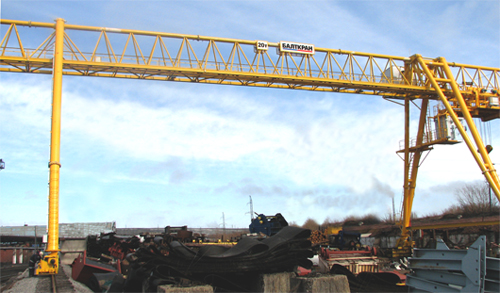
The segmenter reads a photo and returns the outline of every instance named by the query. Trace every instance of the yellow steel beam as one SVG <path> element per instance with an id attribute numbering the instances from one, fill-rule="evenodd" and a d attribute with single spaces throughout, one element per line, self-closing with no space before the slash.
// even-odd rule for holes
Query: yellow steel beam
<path id="1" fill-rule="evenodd" d="M 397 247 L 405 247 L 410 245 L 408 241 L 409 236 L 409 232 L 407 228 L 410 225 L 411 209 L 409 193 L 410 185 L 410 169 L 409 165 L 411 161 L 409 147 L 410 149 L 410 134 L 409 130 L 410 126 L 410 100 L 407 98 L 404 103 L 405 115 L 405 137 L 404 160 L 404 180 L 403 191 L 402 232 L 401 236 L 397 243 Z"/>
<path id="2" fill-rule="evenodd" d="M 270 54 L 266 51 L 253 50 L 258 41 L 134 30 L 73 25 L 65 24 L 65 64 L 63 74 L 195 82 L 205 83 L 298 89 L 379 95 L 403 98 L 427 98 L 438 99 L 434 87 L 429 87 L 423 71 L 416 71 L 410 74 L 404 71 L 409 69 L 410 58 L 405 57 L 349 51 L 337 49 L 315 48 L 315 55 L 294 56 L 289 53 Z M 4 49 L 0 57 L 0 71 L 43 73 L 42 67 L 51 68 L 50 57 L 44 65 L 31 66 L 33 61 L 28 56 L 51 55 L 51 46 L 40 46 L 36 49 L 9 47 L 7 51 L 7 41 L 2 41 L 0 48 Z M 499 68 L 450 63 L 456 73 L 457 82 L 462 92 L 472 95 L 477 88 L 499 90 Z M 67 33 L 69 30 L 95 32 L 96 42 L 92 53 L 86 53 L 78 48 L 88 44 L 82 43 L 76 44 Z M 54 28 L 54 24 L 12 20 L 1 20 L 2 24 L 19 27 L 24 26 Z M 141 43 L 137 36 L 149 37 L 153 44 L 148 56 L 142 53 L 146 45 Z M 120 53 L 117 38 L 108 38 L 110 34 L 126 37 L 128 42 Z M 493 93 L 481 92 L 478 98 L 486 102 Z M 268 42 L 269 49 L 277 49 L 280 44 L 276 42 Z M 16 28 L 15 32 L 20 45 L 22 38 Z M 473 113 L 474 117 L 480 117 L 483 113 Z M 489 106 L 485 103 L 480 103 L 478 107 Z M 177 52 L 175 59 L 169 52 Z M 496 118 L 494 114 L 487 119 Z"/>
<path id="3" fill-rule="evenodd" d="M 477 147 L 473 149 L 471 147 L 470 151 L 476 153 L 476 149 L 481 155 L 482 160 L 481 162 L 484 166 L 483 174 L 484 174 L 486 178 L 494 192 L 498 200 L 500 201 L 500 180 L 483 142 L 468 109 L 468 106 L 464 100 L 460 91 L 453 77 L 453 75 L 444 57 L 440 57 L 439 61 L 443 63 L 443 68 L 446 75 L 449 80 L 455 97 L 458 101 L 459 106 L 462 110 L 462 114 L 468 124 L 469 128 Z"/>
<path id="4" fill-rule="evenodd" d="M 155 80 L 178 81 L 232 85 L 238 85 L 262 87 L 297 89 L 316 91 L 338 92 L 373 95 L 394 96 L 405 96 L 410 94 L 418 96 L 427 95 L 429 91 L 425 87 L 411 86 L 405 86 L 394 84 L 342 80 L 336 79 L 328 80 L 312 77 L 303 77 L 275 74 L 264 74 L 245 72 L 240 72 L 236 75 L 229 71 L 185 68 L 117 63 L 103 63 L 65 60 L 63 75 L 70 75 L 106 77 Z M 0 69 L 0 71 L 11 72 L 28 72 L 23 69 L 26 61 L 16 57 L 0 57 L 0 62 L 10 67 Z M 33 64 L 30 69 L 36 64 L 37 69 L 44 68 L 49 70 L 52 66 L 52 59 L 38 59 L 28 61 Z M 29 73 L 52 73 L 47 71 L 43 72 L 32 69 Z"/>
<path id="5" fill-rule="evenodd" d="M 489 183 L 498 200 L 500 201 L 500 181 L 483 143 L 477 130 L 467 107 L 451 73 L 444 58 L 440 58 L 440 62 L 432 62 L 432 64 L 426 63 L 420 55 L 416 55 L 416 60 L 422 67 L 432 85 L 436 90 L 441 101 L 446 108 L 450 116 L 453 120 L 463 139 L 477 163 L 486 179 Z M 457 116 L 444 93 L 441 91 L 441 87 L 435 79 L 433 74 L 428 67 L 428 65 L 441 66 L 449 80 L 445 81 L 453 88 L 454 96 L 459 102 L 462 113 L 466 120 L 470 130 L 476 143 L 475 147 L 457 117 Z M 482 157 L 482 159 L 478 154 L 478 150 Z"/>
<path id="6" fill-rule="evenodd" d="M 402 234 L 397 244 L 398 247 L 410 246 L 409 232 L 409 228 L 411 225 L 411 220 L 412 206 L 415 194 L 416 184 L 419 165 L 422 152 L 429 150 L 427 146 L 423 145 L 423 141 L 425 126 L 425 122 L 427 118 L 428 99 L 423 99 L 420 111 L 419 125 L 417 133 L 417 139 L 415 148 L 410 148 L 409 141 L 410 134 L 409 119 L 409 101 L 405 103 L 405 116 L 407 116 L 405 126 L 405 176 L 402 218 L 401 228 L 402 230 Z M 410 157 L 410 152 L 414 154 Z"/>
<path id="7" fill-rule="evenodd" d="M 50 170 L 49 183 L 49 205 L 48 228 L 48 239 L 46 251 L 47 255 L 40 262 L 38 274 L 57 274 L 59 267 L 59 184 L 60 154 L 61 115 L 62 85 L 64 33 L 64 20 L 60 18 L 56 20 L 56 31 L 53 70 L 53 88 L 52 113 L 51 134 L 50 157 L 49 166 Z"/>

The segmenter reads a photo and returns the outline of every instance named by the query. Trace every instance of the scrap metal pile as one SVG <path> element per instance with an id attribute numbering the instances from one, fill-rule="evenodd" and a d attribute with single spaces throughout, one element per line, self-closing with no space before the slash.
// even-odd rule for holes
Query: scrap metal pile
<path id="1" fill-rule="evenodd" d="M 141 241 L 139 237 L 135 236 L 133 237 L 119 236 L 114 233 L 109 233 L 101 235 L 98 240 L 96 236 L 87 236 L 87 255 L 91 257 L 98 258 L 105 256 L 110 256 L 118 260 L 124 260 L 126 255 L 133 252 L 140 247 Z"/>
<path id="2" fill-rule="evenodd" d="M 169 243 L 142 245 L 133 252 L 128 254 L 125 260 L 130 263 L 125 277 L 114 277 L 112 282 L 113 292 L 156 292 L 158 285 L 190 286 L 198 284 L 210 284 L 218 291 L 258 291 L 259 281 L 262 274 L 281 272 L 294 272 L 298 266 L 308 269 L 312 268 L 312 262 L 309 260 L 313 255 L 309 238 L 311 234 L 311 230 L 288 226 L 273 236 L 262 240 L 247 237 L 241 239 L 234 247 L 225 247 L 213 245 L 202 246 L 198 250 L 194 250 L 177 241 L 173 241 Z M 95 273 L 97 280 L 103 277 Z M 111 245 L 116 252 L 116 244 Z M 130 248 L 129 241 L 126 248 Z"/>

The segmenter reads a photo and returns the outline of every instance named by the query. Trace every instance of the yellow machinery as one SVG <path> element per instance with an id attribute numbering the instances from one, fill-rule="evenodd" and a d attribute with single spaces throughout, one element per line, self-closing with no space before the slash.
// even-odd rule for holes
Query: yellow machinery
<path id="1" fill-rule="evenodd" d="M 393 100 L 404 100 L 406 118 L 404 147 L 400 151 L 404 156 L 404 195 L 401 224 L 402 236 L 397 246 L 403 249 L 411 247 L 409 228 L 418 168 L 422 152 L 430 149 L 434 143 L 454 143 L 443 138 L 427 139 L 425 129 L 429 100 L 438 100 L 445 106 L 441 115 L 450 116 L 496 196 L 500 201 L 500 181 L 472 118 L 480 118 L 484 121 L 500 118 L 499 93 L 500 69 L 447 62 L 444 58 L 429 59 L 418 55 L 403 57 L 321 48 L 309 44 L 289 42 L 270 42 L 262 40 L 245 40 L 122 29 L 64 24 L 64 20 L 56 19 L 56 24 L 2 19 L 0 24 L 8 26 L 0 44 L 0 71 L 11 72 L 53 74 L 52 136 L 51 141 L 49 195 L 48 255 L 44 259 L 39 270 L 40 274 L 56 274 L 58 269 L 59 170 L 61 166 L 59 160 L 62 75 L 90 76 L 218 84 L 376 95 Z M 414 143 L 410 142 L 409 123 L 410 103 L 421 99 L 419 128 Z M 42 28 L 37 33 L 47 33 L 46 39 L 35 48 L 24 48 L 27 41 L 20 29 L 34 28 Z M 463 117 L 472 135 L 472 139 L 468 136 L 458 117 Z M 91 40 L 96 40 L 94 47 L 89 47 Z M 92 53 L 79 48 L 93 48 Z"/>

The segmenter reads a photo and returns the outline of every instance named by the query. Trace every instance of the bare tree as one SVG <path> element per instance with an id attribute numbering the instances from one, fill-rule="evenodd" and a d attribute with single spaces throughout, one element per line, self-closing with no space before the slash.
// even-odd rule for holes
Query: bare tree
<path id="1" fill-rule="evenodd" d="M 494 211 L 498 211 L 498 202 L 495 198 L 491 198 L 490 189 L 488 184 L 483 182 L 476 183 L 468 184 L 456 189 L 455 193 L 458 203 L 458 207 L 464 215 L 470 216 L 475 215 L 482 215 L 487 214 Z"/>
<path id="2" fill-rule="evenodd" d="M 302 228 L 309 229 L 315 231 L 313 230 L 318 230 L 320 226 L 319 225 L 314 219 L 308 218 L 302 226 Z"/>

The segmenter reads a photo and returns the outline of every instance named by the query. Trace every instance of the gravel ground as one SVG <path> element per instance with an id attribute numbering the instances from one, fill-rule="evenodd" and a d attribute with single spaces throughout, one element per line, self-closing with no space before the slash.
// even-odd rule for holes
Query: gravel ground
<path id="1" fill-rule="evenodd" d="M 36 292 L 36 289 L 39 279 L 35 277 L 29 278 L 29 273 L 27 268 L 22 274 L 16 277 L 16 281 L 15 282 L 11 288 L 4 291 L 2 292 L 9 293 L 17 293 L 32 292 Z"/>
<path id="2" fill-rule="evenodd" d="M 27 268 L 22 274 L 18 276 L 15 282 L 11 288 L 1 292 L 10 293 L 20 293 L 33 292 L 37 292 L 37 286 L 42 277 L 34 277 L 30 278 L 28 270 Z M 71 279 L 71 267 L 68 265 L 61 265 L 64 272 L 68 277 L 74 288 L 74 292 L 81 293 L 94 293 L 88 287 L 83 284 Z"/>

